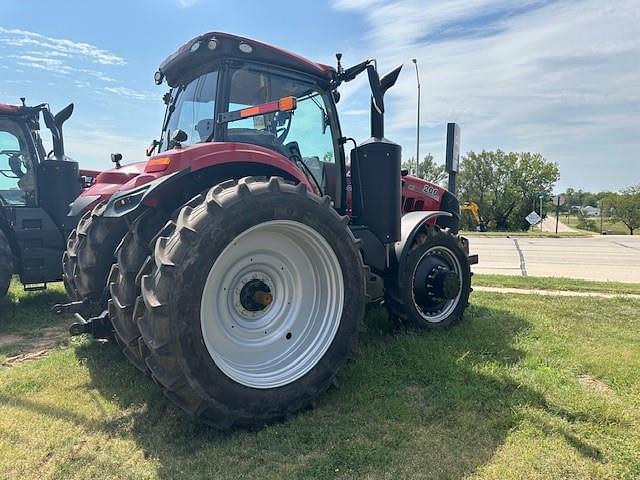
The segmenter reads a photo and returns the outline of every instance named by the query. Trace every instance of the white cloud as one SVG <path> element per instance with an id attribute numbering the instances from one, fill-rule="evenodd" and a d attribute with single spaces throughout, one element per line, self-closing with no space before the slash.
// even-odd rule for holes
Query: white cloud
<path id="1" fill-rule="evenodd" d="M 140 162 L 146 160 L 144 151 L 151 138 L 145 138 L 129 133 L 125 135 L 119 134 L 95 124 L 76 121 L 73 125 L 65 130 L 65 148 L 74 160 L 79 161 L 82 167 L 105 170 L 113 167 L 108 154 L 117 152 L 123 154 L 124 163 Z"/>
<path id="2" fill-rule="evenodd" d="M 149 99 L 150 95 L 136 91 L 132 89 L 125 87 L 105 87 L 104 90 L 115 95 L 129 99 L 144 100 Z"/>
<path id="3" fill-rule="evenodd" d="M 196 4 L 201 2 L 201 0 L 177 0 L 177 4 L 181 7 L 183 8 L 187 8 L 192 6 Z"/>
<path id="4" fill-rule="evenodd" d="M 48 55 L 55 56 L 66 56 L 85 59 L 95 63 L 106 65 L 125 65 L 126 61 L 121 57 L 107 50 L 102 49 L 87 43 L 50 37 L 38 33 L 15 29 L 9 29 L 0 27 L 0 43 L 10 46 L 17 47 L 26 47 L 43 49 Z"/>
<path id="5" fill-rule="evenodd" d="M 564 182 L 574 179 L 595 185 L 596 181 L 587 179 L 587 172 L 599 171 L 606 160 L 612 171 L 617 169 L 602 187 L 617 188 L 640 176 L 640 166 L 636 161 L 632 166 L 628 159 L 640 146 L 640 0 L 622 0 L 612 3 L 595 0 L 574 1 L 440 0 L 395 0 L 385 3 L 375 0 L 339 0 L 333 3 L 337 9 L 351 9 L 362 13 L 370 26 L 368 55 L 376 54 L 384 72 L 399 62 L 407 62 L 396 87 L 390 91 L 387 127 L 391 132 L 415 128 L 415 76 L 410 58 L 417 58 L 421 69 L 422 89 L 422 124 L 428 126 L 442 125 L 449 120 L 463 124 L 463 149 L 503 148 L 541 151 L 552 160 L 559 160 Z M 630 148 L 627 159 L 610 159 L 609 146 L 625 144 Z"/>

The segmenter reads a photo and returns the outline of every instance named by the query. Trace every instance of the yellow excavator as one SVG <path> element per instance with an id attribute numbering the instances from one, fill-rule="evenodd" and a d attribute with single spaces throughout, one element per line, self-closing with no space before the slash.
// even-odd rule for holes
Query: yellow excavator
<path id="1" fill-rule="evenodd" d="M 466 202 L 460 207 L 461 211 L 469 211 L 473 217 L 477 225 L 477 230 L 481 232 L 486 232 L 487 230 L 486 226 L 479 212 L 479 207 L 477 203 L 473 202 Z"/>

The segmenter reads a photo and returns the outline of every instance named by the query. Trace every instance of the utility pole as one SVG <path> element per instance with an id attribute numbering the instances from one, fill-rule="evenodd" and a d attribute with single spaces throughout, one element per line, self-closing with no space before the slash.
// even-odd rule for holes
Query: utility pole
<path id="1" fill-rule="evenodd" d="M 417 111 L 416 134 L 416 175 L 419 176 L 419 153 L 420 131 L 420 108 L 421 90 L 417 59 L 413 58 L 412 61 L 415 66 L 417 85 Z"/>
<path id="2" fill-rule="evenodd" d="M 600 213 L 600 233 L 602 236 L 603 232 L 603 200 L 601 200 L 598 202 Z"/>

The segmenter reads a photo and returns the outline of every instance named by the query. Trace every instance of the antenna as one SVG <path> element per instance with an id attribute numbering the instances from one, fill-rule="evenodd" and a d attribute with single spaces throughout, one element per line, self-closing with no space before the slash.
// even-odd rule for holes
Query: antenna
<path id="1" fill-rule="evenodd" d="M 336 53 L 337 65 L 337 70 L 338 74 L 340 74 L 344 72 L 344 70 L 341 64 L 342 53 Z"/>
<path id="2" fill-rule="evenodd" d="M 26 107 L 26 97 L 20 97 L 21 103 L 22 101 L 22 106 L 25 107 Z"/>

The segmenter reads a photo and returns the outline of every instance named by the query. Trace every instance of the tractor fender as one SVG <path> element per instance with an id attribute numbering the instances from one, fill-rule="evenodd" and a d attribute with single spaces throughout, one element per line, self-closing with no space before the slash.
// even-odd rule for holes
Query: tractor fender
<path id="1" fill-rule="evenodd" d="M 135 216 L 140 213 L 147 206 L 156 206 L 161 195 L 169 194 L 176 189 L 180 179 L 189 175 L 192 168 L 188 167 L 178 171 L 162 177 L 133 189 L 117 192 L 110 198 L 103 214 L 104 217 L 113 218 L 118 218 L 132 215 Z"/>
<path id="2" fill-rule="evenodd" d="M 400 269 L 404 263 L 407 254 L 414 241 L 416 235 L 424 225 L 439 217 L 453 217 L 452 213 L 444 211 L 415 211 L 403 215 L 401 219 L 401 240 L 395 244 L 394 248 L 397 265 Z"/>
<path id="3" fill-rule="evenodd" d="M 259 162 L 245 161 L 235 161 L 215 164 L 204 168 L 194 169 L 187 167 L 159 178 L 143 185 L 114 194 L 109 201 L 104 213 L 105 217 L 113 218 L 124 217 L 134 218 L 146 208 L 159 208 L 172 211 L 183 205 L 195 196 L 224 181 L 232 179 L 237 179 L 247 176 L 277 176 L 296 183 L 300 183 L 301 179 L 294 176 L 289 172 L 275 166 Z"/>

